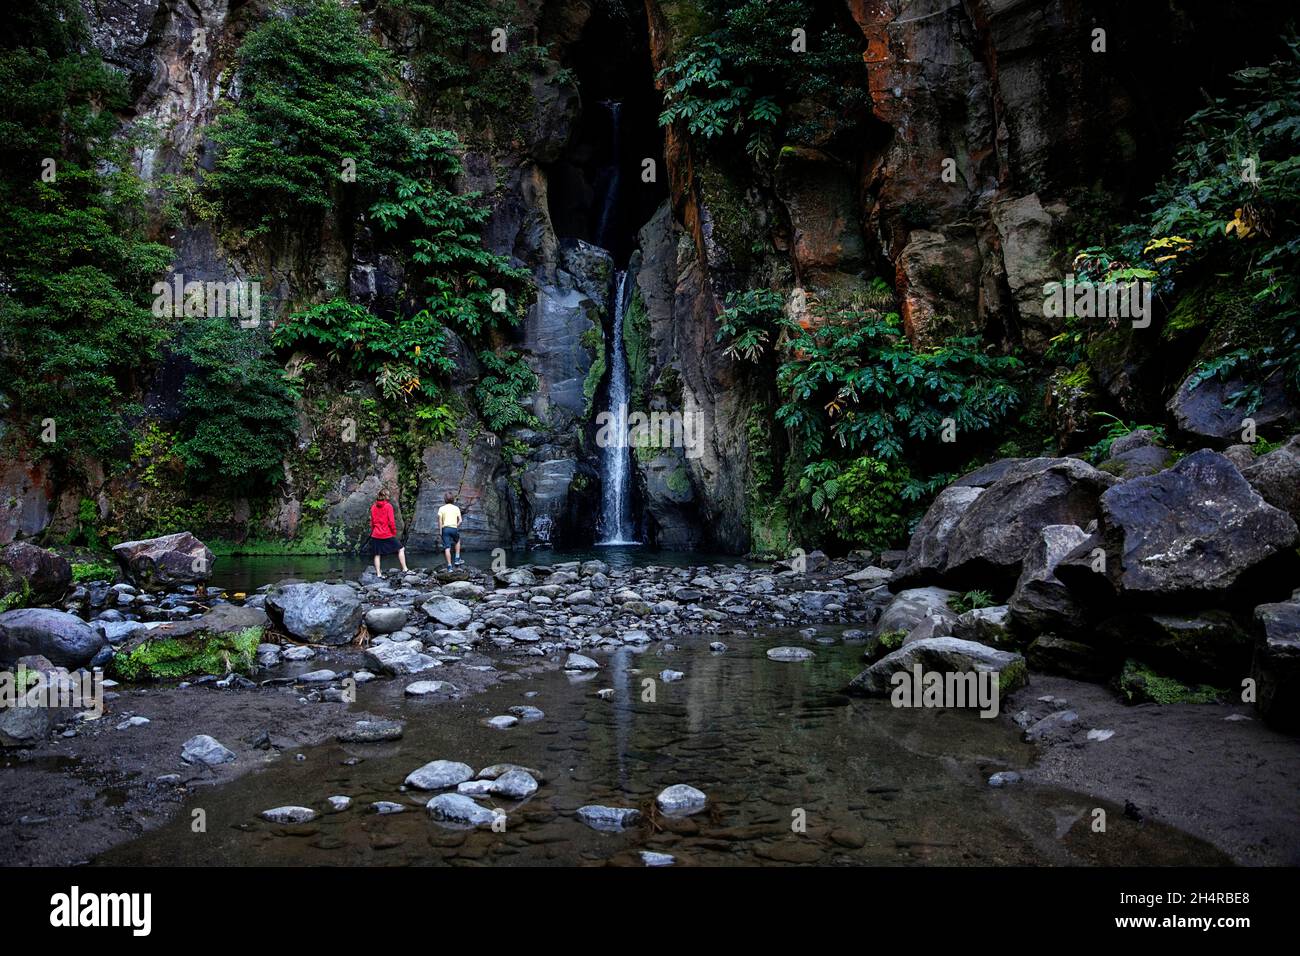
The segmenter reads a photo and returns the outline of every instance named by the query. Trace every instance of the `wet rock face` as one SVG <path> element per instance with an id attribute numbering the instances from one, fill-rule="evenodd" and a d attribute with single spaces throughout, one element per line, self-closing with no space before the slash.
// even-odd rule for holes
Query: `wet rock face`
<path id="1" fill-rule="evenodd" d="M 45 529 L 51 521 L 54 490 L 47 466 L 42 463 L 29 463 L 10 461 L 0 467 L 0 545 L 6 545 L 18 538 L 36 535 Z"/>

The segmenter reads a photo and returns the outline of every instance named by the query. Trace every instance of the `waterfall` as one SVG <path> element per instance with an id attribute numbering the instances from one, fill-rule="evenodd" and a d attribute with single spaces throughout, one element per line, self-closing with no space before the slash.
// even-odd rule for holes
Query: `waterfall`
<path id="1" fill-rule="evenodd" d="M 601 545 L 638 544 L 632 538 L 630 495 L 631 466 L 627 435 L 628 370 L 623 341 L 623 318 L 628 295 L 627 270 L 620 270 L 616 272 L 612 308 L 612 330 L 608 360 L 608 398 L 606 438 L 602 446 L 601 480 L 601 512 L 598 529 Z M 620 102 L 605 101 L 611 120 L 611 159 L 606 171 L 604 195 L 596 230 L 596 243 L 606 249 L 614 249 L 611 233 L 619 221 L 621 155 Z"/>
<path id="2" fill-rule="evenodd" d="M 627 443 L 628 389 L 628 371 L 623 340 L 623 323 L 627 292 L 627 271 L 622 269 L 616 273 L 614 295 L 611 346 L 609 353 L 608 408 L 610 426 L 606 431 L 607 439 L 602 450 L 602 507 L 600 523 L 601 545 L 636 544 L 632 539 L 629 486 L 630 478 L 630 451 Z"/>

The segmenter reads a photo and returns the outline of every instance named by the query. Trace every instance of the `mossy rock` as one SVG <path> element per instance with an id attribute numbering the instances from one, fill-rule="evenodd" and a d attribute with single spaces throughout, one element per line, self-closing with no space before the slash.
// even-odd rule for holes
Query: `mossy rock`
<path id="1" fill-rule="evenodd" d="M 902 647 L 907 631 L 896 630 L 883 633 L 869 639 L 864 652 L 864 657 L 873 662 L 880 659 Z"/>
<path id="2" fill-rule="evenodd" d="M 255 666 L 257 646 L 262 642 L 263 627 L 250 627 L 243 630 L 219 634 L 203 631 L 185 635 L 146 636 L 131 642 L 115 654 L 109 667 L 115 677 L 129 681 L 177 679 L 208 674 L 251 673 Z"/>
<path id="3" fill-rule="evenodd" d="M 1192 687 L 1173 678 L 1162 676 L 1143 663 L 1130 659 L 1126 662 L 1118 680 L 1118 689 L 1124 701 L 1130 704 L 1148 703 L 1167 704 L 1185 703 L 1190 704 L 1208 704 L 1221 702 L 1227 695 L 1227 691 L 1202 684 Z"/>

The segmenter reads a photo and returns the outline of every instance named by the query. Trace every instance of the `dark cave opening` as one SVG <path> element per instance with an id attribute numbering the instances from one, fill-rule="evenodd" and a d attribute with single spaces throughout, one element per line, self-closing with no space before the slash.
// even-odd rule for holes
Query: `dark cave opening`
<path id="1" fill-rule="evenodd" d="M 617 266 L 625 266 L 635 246 L 637 231 L 668 196 L 663 159 L 663 134 L 657 122 L 662 102 L 654 84 L 645 11 L 640 5 L 606 4 L 593 12 L 574 48 L 571 64 L 581 93 L 582 110 L 565 153 L 547 168 L 549 210 L 557 237 L 583 240 L 611 251 Z M 653 177 L 646 182 L 646 161 L 653 163 Z"/>

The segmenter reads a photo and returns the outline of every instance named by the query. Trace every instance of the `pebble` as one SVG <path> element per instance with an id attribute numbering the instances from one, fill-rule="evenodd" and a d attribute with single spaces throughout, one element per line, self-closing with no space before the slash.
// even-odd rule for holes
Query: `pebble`
<path id="1" fill-rule="evenodd" d="M 673 815 L 690 815 L 699 812 L 704 809 L 707 803 L 707 796 L 701 791 L 691 786 L 683 784 L 678 784 L 669 787 L 660 792 L 656 798 L 656 802 L 660 810 L 666 814 Z"/>
<path id="2" fill-rule="evenodd" d="M 483 807 L 467 796 L 460 794 L 441 794 L 432 798 L 426 805 L 427 812 L 435 819 L 443 822 L 480 827 L 491 826 L 498 815 Z"/>
<path id="3" fill-rule="evenodd" d="M 407 809 L 405 805 L 387 801 L 377 801 L 370 804 L 373 811 L 381 815 L 389 815 L 403 812 Z"/>
<path id="4" fill-rule="evenodd" d="M 327 801 L 330 805 L 331 809 L 336 812 L 348 809 L 352 803 L 352 798 L 342 795 L 335 795 L 329 797 Z"/>
<path id="5" fill-rule="evenodd" d="M 405 785 L 422 790 L 435 790 L 448 789 L 474 777 L 472 769 L 464 763 L 442 760 L 434 760 L 411 772 L 405 779 Z"/>
<path id="6" fill-rule="evenodd" d="M 994 773 L 988 780 L 988 785 L 995 788 L 999 788 L 1015 784 L 1021 782 L 1022 778 L 1020 773 L 1013 771 L 1005 771 Z"/>
<path id="7" fill-rule="evenodd" d="M 683 672 L 667 669 L 660 673 L 660 679 L 667 683 L 679 681 L 686 676 Z"/>
<path id="8" fill-rule="evenodd" d="M 300 806 L 283 806 L 264 811 L 259 815 L 264 819 L 272 823 L 287 824 L 299 824 L 309 822 L 317 818 L 319 814 L 315 810 Z"/>
<path id="9" fill-rule="evenodd" d="M 146 725 L 150 723 L 150 719 L 140 716 L 133 716 L 117 724 L 117 730 L 124 730 L 133 727 Z"/>
<path id="10" fill-rule="evenodd" d="M 539 708 L 527 705 L 519 705 L 508 708 L 508 711 L 515 716 L 521 721 L 526 722 L 531 722 L 544 719 L 545 713 Z"/>
<path id="11" fill-rule="evenodd" d="M 487 725 L 496 729 L 507 729 L 512 727 L 519 723 L 519 718 L 509 715 L 498 715 L 484 721 Z"/>
<path id="12" fill-rule="evenodd" d="M 404 692 L 408 696 L 428 696 L 443 693 L 450 693 L 455 691 L 454 685 L 447 681 L 435 680 L 420 680 L 407 685 Z"/>
<path id="13" fill-rule="evenodd" d="M 579 820 L 593 829 L 603 832 L 617 832 L 640 823 L 643 814 L 637 809 L 605 806 L 601 805 L 588 805 L 579 808 L 576 813 Z"/>
<path id="14" fill-rule="evenodd" d="M 1106 729 L 1092 729 L 1087 732 L 1086 738 L 1091 741 L 1104 741 L 1112 738 L 1116 733 L 1112 730 Z"/>
<path id="15" fill-rule="evenodd" d="M 518 800 L 525 799 L 537 791 L 539 785 L 536 779 L 530 774 L 522 770 L 511 770 L 497 777 L 492 783 L 490 791 L 492 794 Z"/>
<path id="16" fill-rule="evenodd" d="M 180 758 L 187 763 L 199 762 L 210 766 L 236 761 L 236 756 L 233 752 L 209 735 L 197 735 L 184 742 Z"/>
<path id="17" fill-rule="evenodd" d="M 583 655 L 574 653 L 570 653 L 567 658 L 564 667 L 565 670 L 594 671 L 600 669 L 600 665 L 592 659 Z"/>
<path id="18" fill-rule="evenodd" d="M 769 649 L 765 654 L 770 660 L 784 662 L 801 662 L 809 660 L 815 657 L 814 652 L 806 648 L 787 646 L 782 646 Z"/>
<path id="19" fill-rule="evenodd" d="M 657 867 L 670 866 L 675 863 L 675 857 L 670 854 L 648 851 L 640 851 L 640 855 L 642 860 L 647 867 Z"/>

